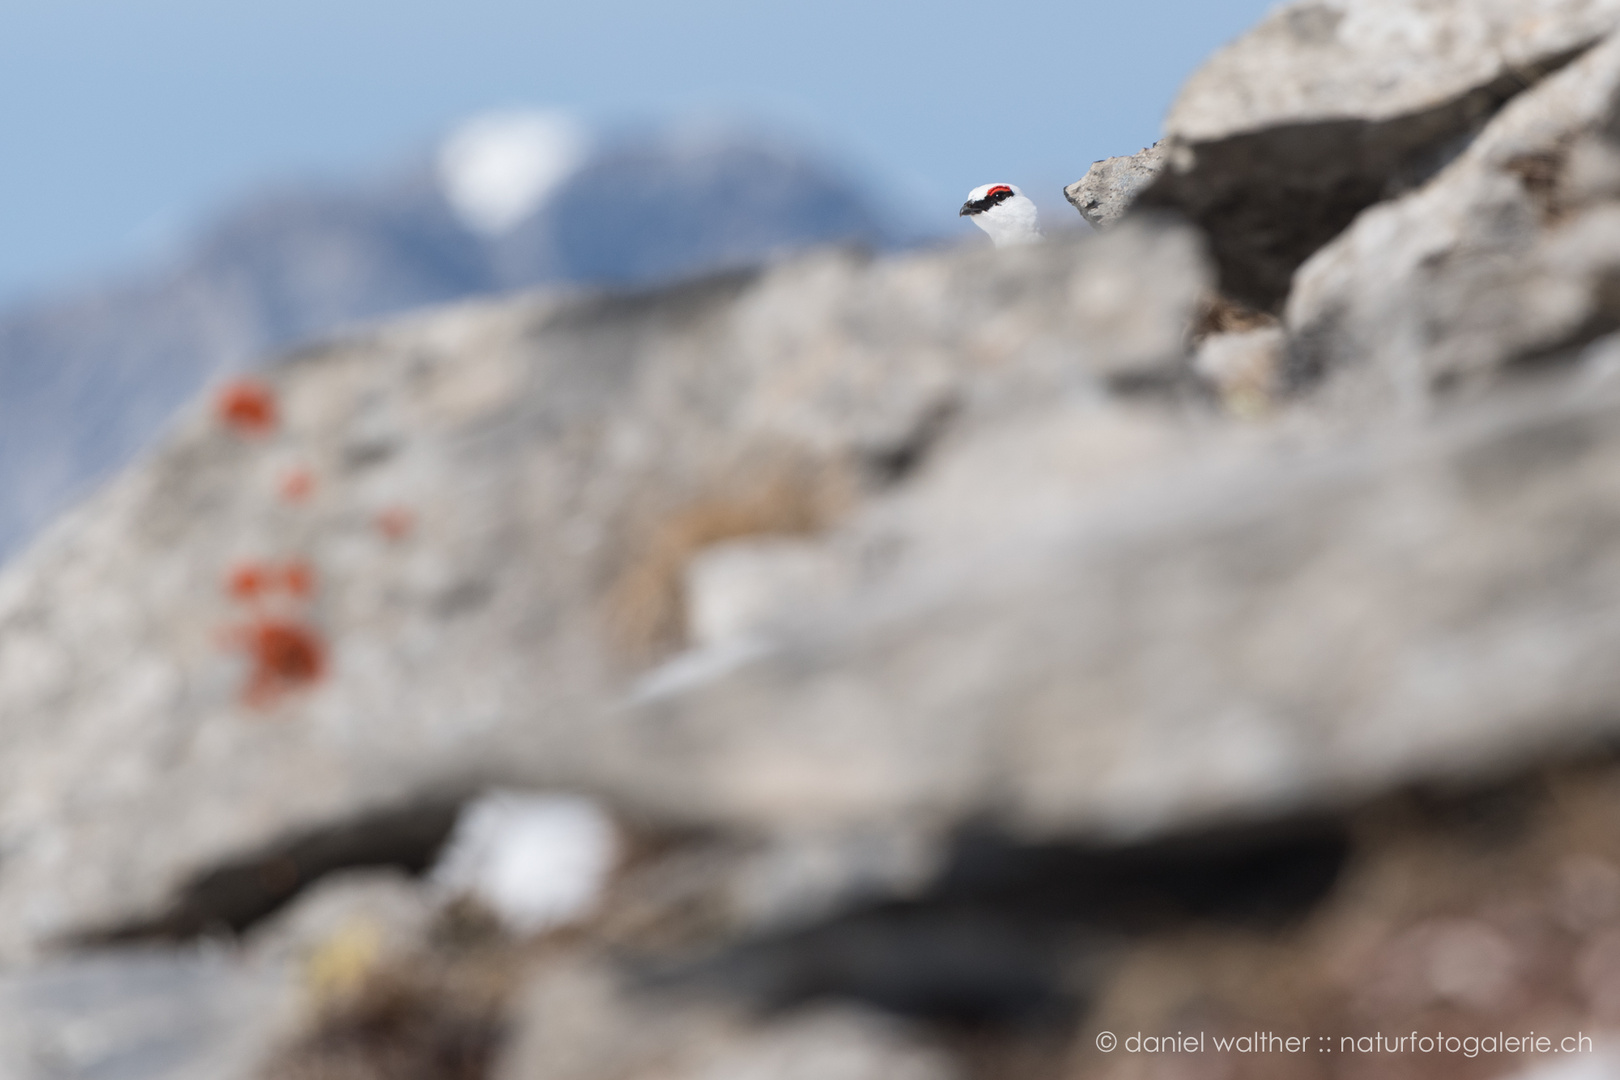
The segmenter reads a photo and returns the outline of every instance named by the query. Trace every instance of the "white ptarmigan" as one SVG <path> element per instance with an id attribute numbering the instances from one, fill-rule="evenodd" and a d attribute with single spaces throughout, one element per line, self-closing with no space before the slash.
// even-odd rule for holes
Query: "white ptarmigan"
<path id="1" fill-rule="evenodd" d="M 1003 183 L 983 185 L 972 190 L 958 215 L 968 217 L 989 235 L 997 247 L 1012 246 L 1040 242 L 1043 238 L 1037 227 L 1037 206 L 1015 186 Z"/>

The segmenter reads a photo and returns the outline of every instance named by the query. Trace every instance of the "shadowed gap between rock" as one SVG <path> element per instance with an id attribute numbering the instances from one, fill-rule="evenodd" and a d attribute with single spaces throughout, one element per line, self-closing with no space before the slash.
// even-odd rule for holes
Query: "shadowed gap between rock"
<path id="1" fill-rule="evenodd" d="M 947 399 L 937 403 L 924 414 L 912 431 L 893 445 L 871 450 L 861 456 L 863 470 L 874 486 L 881 488 L 896 485 L 913 475 L 936 447 L 960 412 L 961 403 L 954 399 Z"/>
<path id="2" fill-rule="evenodd" d="M 373 811 L 304 832 L 196 874 L 180 891 L 165 911 L 153 917 L 89 931 L 69 937 L 67 944 L 82 947 L 155 940 L 181 941 L 221 932 L 241 934 L 280 909 L 328 873 L 357 868 L 395 867 L 415 876 L 428 870 L 450 834 L 464 799 L 441 797 Z"/>
<path id="3" fill-rule="evenodd" d="M 851 999 L 958 1032 L 1011 1033 L 1063 1030 L 1106 984 L 1117 958 L 1132 945 L 1200 929 L 1237 930 L 1270 938 L 1299 925 L 1329 901 L 1353 856 L 1383 842 L 1390 819 L 1444 832 L 1454 844 L 1484 848 L 1511 845 L 1528 829 L 1559 771 L 1611 767 L 1620 761 L 1620 748 L 1602 740 L 1561 753 L 1532 771 L 1503 770 L 1466 781 L 1436 779 L 1412 784 L 1335 810 L 1174 836 L 1142 844 L 1021 843 L 985 828 L 966 829 L 956 838 L 943 872 L 918 896 L 867 904 L 814 925 L 754 938 L 701 955 L 672 960 L 625 957 L 631 975 L 649 989 L 715 995 L 771 1012 L 822 1000 Z"/>
<path id="4" fill-rule="evenodd" d="M 952 842 L 943 868 L 931 884 L 914 896 L 865 903 L 818 923 L 675 958 L 622 953 L 627 972 L 646 989 L 714 994 L 769 1012 L 826 999 L 856 1000 L 902 1015 L 966 1029 L 1021 1029 L 1063 1023 L 1084 1008 L 1121 945 L 1205 925 L 1271 933 L 1298 924 L 1330 896 L 1353 852 L 1356 821 L 1400 799 L 1424 819 L 1494 843 L 1512 836 L 1537 799 L 1537 773 L 1505 776 L 1464 786 L 1416 785 L 1358 806 L 1120 845 L 1079 842 L 1022 842 L 985 826 L 965 827 Z M 418 875 L 433 865 L 465 799 L 441 796 L 363 814 L 303 833 L 197 874 L 159 916 L 75 935 L 67 944 L 88 947 L 249 931 L 329 873 L 360 867 L 393 867 Z M 1574 763 L 1620 759 L 1614 749 L 1602 745 L 1568 757 Z"/>
<path id="5" fill-rule="evenodd" d="M 1284 920 L 1306 910 L 1330 887 L 1349 846 L 1342 826 L 1330 817 L 1243 827 L 1119 848 L 1079 843 L 1024 844 L 976 827 L 961 832 L 939 877 L 921 896 L 862 907 L 809 930 L 741 945 L 734 956 L 792 957 L 802 949 L 834 946 L 823 958 L 844 955 L 851 968 L 762 983 L 756 1000 L 786 1003 L 826 992 L 884 999 L 883 993 L 863 994 L 861 965 L 906 958 L 916 945 L 939 946 L 947 998 L 957 971 L 999 987 L 989 997 L 1048 998 L 1046 991 L 1029 994 L 1030 972 L 1044 968 L 1048 940 L 1076 931 L 1110 934 L 1143 932 L 1190 918 L 1234 922 Z M 76 934 L 66 943 L 82 947 L 155 940 L 180 941 L 220 932 L 244 934 L 328 874 L 356 868 L 393 867 L 417 876 L 430 868 L 449 836 L 464 799 L 439 797 L 365 813 L 295 835 L 196 874 L 160 915 Z M 690 973 L 731 970 L 729 957 L 691 967 Z M 888 1003 L 907 1012 L 907 991 L 901 986 Z M 972 1014 L 982 1006 L 967 1000 L 960 1011 Z M 684 978 L 686 965 L 664 974 Z"/>
<path id="6" fill-rule="evenodd" d="M 1023 844 L 990 830 L 968 829 L 957 838 L 940 877 L 921 896 L 870 904 L 809 927 L 748 941 L 693 960 L 629 963 L 636 977 L 651 988 L 693 990 L 737 998 L 769 1012 L 821 999 L 855 999 L 902 1015 L 966 1027 L 1031 1026 L 1063 1022 L 1085 1004 L 1086 988 L 1119 940 L 1192 922 L 1272 928 L 1301 917 L 1330 892 L 1350 851 L 1349 833 L 1334 817 L 1313 817 L 1216 831 L 1124 847 L 1077 843 Z"/>
<path id="7" fill-rule="evenodd" d="M 1297 267 L 1341 232 L 1367 207 L 1420 186 L 1463 152 L 1482 129 L 1508 102 L 1581 56 L 1597 43 L 1594 39 L 1529 68 L 1509 72 L 1429 109 L 1383 120 L 1343 119 L 1291 124 L 1233 135 L 1191 148 L 1197 163 L 1187 172 L 1177 172 L 1172 164 L 1141 194 L 1133 210 L 1164 209 L 1183 213 L 1208 232 L 1223 294 L 1262 310 L 1279 314 Z"/>

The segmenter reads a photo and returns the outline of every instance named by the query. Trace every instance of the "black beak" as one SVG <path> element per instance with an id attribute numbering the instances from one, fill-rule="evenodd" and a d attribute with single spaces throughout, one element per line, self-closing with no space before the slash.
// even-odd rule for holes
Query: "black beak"
<path id="1" fill-rule="evenodd" d="M 963 204 L 959 212 L 959 216 L 971 216 L 979 212 L 972 200 Z"/>

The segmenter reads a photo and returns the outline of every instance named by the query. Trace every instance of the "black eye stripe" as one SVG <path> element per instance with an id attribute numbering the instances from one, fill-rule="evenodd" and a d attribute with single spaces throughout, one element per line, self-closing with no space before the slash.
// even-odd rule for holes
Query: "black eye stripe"
<path id="1" fill-rule="evenodd" d="M 972 214 L 981 213 L 1013 196 L 1014 192 L 1009 188 L 1001 188 L 988 194 L 983 198 L 967 202 L 965 209 Z"/>

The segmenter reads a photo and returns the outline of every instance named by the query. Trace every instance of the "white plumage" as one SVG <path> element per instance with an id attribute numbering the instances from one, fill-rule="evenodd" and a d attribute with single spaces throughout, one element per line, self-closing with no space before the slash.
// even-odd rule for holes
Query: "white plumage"
<path id="1" fill-rule="evenodd" d="M 996 246 L 1001 247 L 1039 242 L 1042 238 L 1037 222 L 1037 206 L 1015 186 L 1003 183 L 983 185 L 972 190 L 958 215 L 968 217 L 991 237 Z"/>

